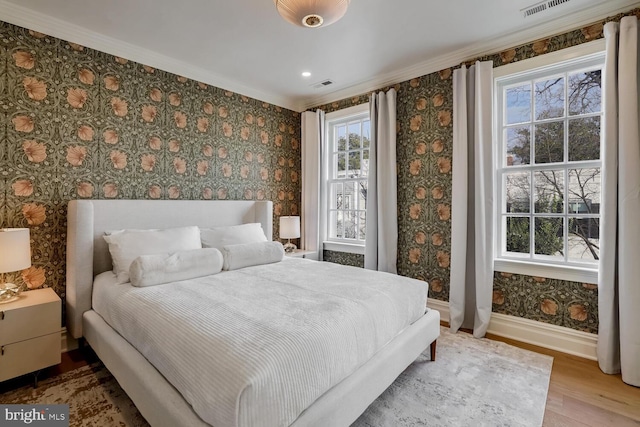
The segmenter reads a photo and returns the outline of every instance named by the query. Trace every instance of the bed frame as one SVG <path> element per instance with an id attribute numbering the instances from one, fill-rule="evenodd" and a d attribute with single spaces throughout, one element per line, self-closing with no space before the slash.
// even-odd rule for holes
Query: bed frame
<path id="1" fill-rule="evenodd" d="M 112 268 L 108 247 L 102 237 L 105 231 L 126 228 L 150 229 L 196 225 L 202 227 L 235 225 L 252 222 L 261 223 L 268 239 L 272 240 L 272 201 L 221 201 L 73 200 L 68 205 L 66 313 L 68 329 L 75 339 L 84 337 L 151 426 L 207 426 L 180 394 L 142 355 L 103 320 L 91 307 L 93 278 L 97 275 Z M 292 423 L 291 427 L 314 426 L 348 426 L 430 345 L 433 360 L 435 356 L 435 344 L 440 331 L 440 316 L 436 310 L 428 310 L 425 315 L 407 328 L 355 372 L 322 395 Z"/>

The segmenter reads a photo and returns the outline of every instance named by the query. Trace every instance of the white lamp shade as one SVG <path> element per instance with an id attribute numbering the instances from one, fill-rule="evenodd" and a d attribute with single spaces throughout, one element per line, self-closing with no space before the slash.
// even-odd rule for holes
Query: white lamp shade
<path id="1" fill-rule="evenodd" d="M 286 20 L 298 26 L 311 27 L 322 27 L 330 25 L 343 17 L 347 10 L 350 0 L 274 0 L 278 13 Z"/>
<path id="2" fill-rule="evenodd" d="M 31 267 L 31 260 L 30 237 L 29 229 L 25 228 L 9 228 L 7 229 L 0 229 L 0 273 L 4 273 L 18 271 Z"/>
<path id="3" fill-rule="evenodd" d="M 279 235 L 281 239 L 287 239 L 296 238 L 300 237 L 300 216 L 280 216 L 280 230 Z"/>

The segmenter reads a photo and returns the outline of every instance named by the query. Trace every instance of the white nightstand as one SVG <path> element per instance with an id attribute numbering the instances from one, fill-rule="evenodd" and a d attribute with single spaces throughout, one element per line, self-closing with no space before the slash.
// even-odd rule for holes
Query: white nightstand
<path id="1" fill-rule="evenodd" d="M 17 300 L 0 305 L 0 382 L 9 379 L 54 365 L 59 364 L 61 360 L 61 300 L 51 288 L 22 292 Z"/>
<path id="2" fill-rule="evenodd" d="M 317 252 L 315 251 L 299 249 L 297 249 L 292 252 L 285 253 L 285 255 L 289 257 L 300 258 L 304 258 L 317 259 Z"/>

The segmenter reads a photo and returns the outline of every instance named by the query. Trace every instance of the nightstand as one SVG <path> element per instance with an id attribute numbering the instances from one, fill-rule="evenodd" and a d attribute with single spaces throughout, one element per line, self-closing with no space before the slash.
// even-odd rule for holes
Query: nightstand
<path id="1" fill-rule="evenodd" d="M 298 258 L 302 258 L 317 259 L 317 252 L 315 251 L 299 249 L 297 249 L 292 252 L 285 253 L 286 256 L 291 257 Z"/>
<path id="2" fill-rule="evenodd" d="M 61 300 L 51 288 L 45 288 L 21 293 L 17 300 L 8 303 L 0 304 L 0 382 L 9 379 L 54 365 L 59 364 L 61 360 Z"/>

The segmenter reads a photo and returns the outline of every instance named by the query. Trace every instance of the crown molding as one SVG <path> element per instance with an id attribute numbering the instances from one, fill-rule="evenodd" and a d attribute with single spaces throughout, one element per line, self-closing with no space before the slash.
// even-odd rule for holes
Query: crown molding
<path id="1" fill-rule="evenodd" d="M 496 37 L 487 42 L 476 43 L 455 51 L 388 73 L 380 75 L 339 90 L 316 96 L 298 97 L 288 97 L 249 87 L 242 83 L 216 74 L 204 69 L 124 41 L 102 35 L 93 31 L 4 0 L 0 0 L 0 20 L 47 34 L 60 39 L 72 41 L 93 49 L 104 52 L 173 73 L 266 102 L 296 111 L 304 111 L 310 108 L 358 95 L 458 65 L 462 62 L 480 56 L 497 52 L 542 38 L 572 30 L 610 16 L 630 10 L 640 5 L 640 1 L 618 0 L 608 0 L 600 4 L 530 28 Z"/>
<path id="2" fill-rule="evenodd" d="M 467 60 L 498 52 L 544 38 L 570 31 L 604 18 L 628 11 L 640 5 L 640 1 L 618 0 L 608 0 L 596 6 L 549 21 L 521 31 L 513 32 L 494 37 L 489 41 L 475 43 L 464 48 L 388 73 L 346 88 L 306 99 L 304 105 L 304 110 L 365 93 L 439 71 L 447 68 L 456 66 Z"/>
<path id="3" fill-rule="evenodd" d="M 103 35 L 72 23 L 55 18 L 5 0 L 0 0 L 0 20 L 49 35 L 67 41 L 71 41 L 96 50 L 120 57 L 146 65 L 240 94 L 265 102 L 296 111 L 301 111 L 302 104 L 293 99 L 255 89 L 238 82 L 213 73 L 207 70 L 172 58 L 154 51 L 137 46 L 130 43 Z"/>

